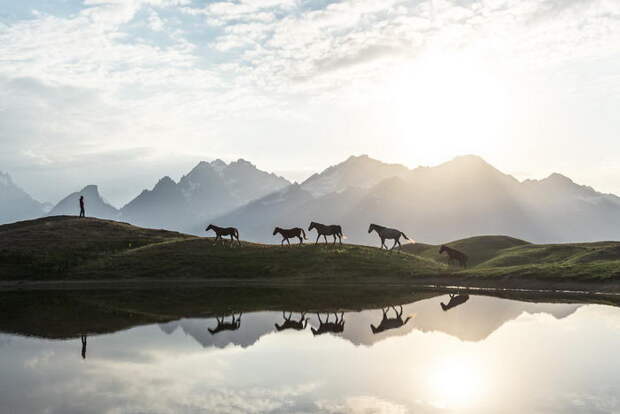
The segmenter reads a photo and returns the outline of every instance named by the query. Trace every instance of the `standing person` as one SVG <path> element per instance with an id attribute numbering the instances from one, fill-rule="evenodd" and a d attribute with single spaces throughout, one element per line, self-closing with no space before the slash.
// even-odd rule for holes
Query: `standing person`
<path id="1" fill-rule="evenodd" d="M 85 217 L 85 206 L 84 197 L 82 196 L 81 195 L 79 201 L 80 209 L 80 213 L 79 217 Z"/>

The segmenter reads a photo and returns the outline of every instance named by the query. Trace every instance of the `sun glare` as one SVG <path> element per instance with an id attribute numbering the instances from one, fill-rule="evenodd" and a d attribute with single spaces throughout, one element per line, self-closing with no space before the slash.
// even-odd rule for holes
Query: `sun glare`
<path id="1" fill-rule="evenodd" d="M 470 359 L 463 357 L 454 357 L 439 361 L 432 369 L 428 379 L 428 383 L 432 404 L 441 408 L 461 408 L 469 406 L 480 400 L 483 393 L 484 386 L 482 373 L 479 366 Z"/>
<path id="2" fill-rule="evenodd" d="M 480 65 L 479 60 L 458 56 L 431 56 L 416 60 L 415 64 L 405 66 L 394 70 L 385 85 L 385 115 L 389 126 L 398 143 L 399 151 L 405 150 L 411 154 L 411 162 L 439 162 L 464 153 L 486 154 L 498 145 L 498 137 L 502 136 L 501 130 L 506 127 L 506 120 L 510 102 L 509 85 L 491 68 Z"/>

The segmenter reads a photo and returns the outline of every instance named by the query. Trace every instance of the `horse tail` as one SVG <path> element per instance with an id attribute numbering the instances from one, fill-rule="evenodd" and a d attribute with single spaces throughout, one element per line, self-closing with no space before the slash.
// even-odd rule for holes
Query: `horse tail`
<path id="1" fill-rule="evenodd" d="M 300 228 L 302 234 L 304 239 L 307 240 L 306 234 L 303 228 Z"/>
<path id="2" fill-rule="evenodd" d="M 403 232 L 400 232 L 400 233 L 405 239 L 410 240 Z"/>

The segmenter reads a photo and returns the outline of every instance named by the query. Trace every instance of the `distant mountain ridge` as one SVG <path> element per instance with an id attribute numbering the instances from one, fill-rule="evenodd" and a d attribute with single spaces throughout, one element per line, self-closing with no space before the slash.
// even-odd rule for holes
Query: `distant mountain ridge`
<path id="1" fill-rule="evenodd" d="M 45 215 L 45 205 L 35 200 L 27 193 L 13 182 L 11 176 L 7 173 L 0 172 L 0 224 L 3 224 L 25 219 L 39 217 Z"/>
<path id="2" fill-rule="evenodd" d="M 81 190 L 73 193 L 69 195 L 62 200 L 55 206 L 51 210 L 48 215 L 52 216 L 65 215 L 75 215 L 79 213 L 79 200 L 80 196 L 84 196 L 85 200 L 85 207 L 88 216 L 106 219 L 115 220 L 119 220 L 119 211 L 114 207 L 105 201 L 100 194 L 97 185 L 88 185 Z"/>
<path id="3" fill-rule="evenodd" d="M 482 234 L 504 234 L 539 243 L 579 241 L 612 240 L 620 238 L 620 198 L 614 195 L 603 194 L 585 186 L 580 186 L 560 174 L 554 174 L 543 180 L 522 182 L 496 169 L 478 156 L 465 155 L 434 167 L 420 167 L 410 170 L 392 166 L 394 175 L 382 175 L 386 165 L 366 157 L 352 157 L 297 186 L 292 186 L 280 192 L 255 201 L 221 217 L 218 221 L 237 224 L 242 230 L 242 237 L 263 242 L 277 242 L 270 234 L 274 226 L 306 225 L 311 221 L 341 224 L 350 243 L 377 244 L 376 236 L 367 234 L 368 223 L 376 223 L 398 228 L 414 239 L 434 243 L 438 243 Z M 336 192 L 324 194 L 314 190 L 311 184 L 327 180 Z M 381 177 L 376 184 L 368 186 L 368 177 Z M 347 177 L 345 185 L 332 178 Z"/>
<path id="4" fill-rule="evenodd" d="M 254 164 L 242 159 L 229 163 L 217 159 L 211 162 L 202 161 L 176 183 L 169 177 L 162 178 L 152 190 L 144 190 L 140 195 L 123 207 L 120 211 L 123 220 L 146 227 L 162 227 L 200 234 L 206 220 L 239 207 L 251 201 L 288 186 L 291 182 L 274 174 L 259 170 Z"/>
<path id="5" fill-rule="evenodd" d="M 242 159 L 229 163 L 220 160 L 200 162 L 177 182 L 169 177 L 161 178 L 152 189 L 144 191 L 118 211 L 101 198 L 96 186 L 89 186 L 61 201 L 49 214 L 77 214 L 77 194 L 86 192 L 87 214 L 97 217 L 118 219 L 146 227 L 169 229 L 204 235 L 204 227 L 209 221 L 222 226 L 237 226 L 244 240 L 279 243 L 271 234 L 274 227 L 307 226 L 310 221 L 342 225 L 348 242 L 375 245 L 377 236 L 366 233 L 370 222 L 398 228 L 414 239 L 430 243 L 438 243 L 477 235 L 503 234 L 538 243 L 613 240 L 620 239 L 620 197 L 598 192 L 592 188 L 574 183 L 570 178 L 555 173 L 544 179 L 520 181 L 498 170 L 478 156 L 465 155 L 436 166 L 410 169 L 398 164 L 388 164 L 362 155 L 351 157 L 312 176 L 300 184 L 290 182 L 274 174 L 259 170 L 251 163 Z M 30 200 L 34 210 L 23 209 L 22 219 L 44 214 L 40 203 Z M 10 192 L 0 185 L 5 197 Z"/>

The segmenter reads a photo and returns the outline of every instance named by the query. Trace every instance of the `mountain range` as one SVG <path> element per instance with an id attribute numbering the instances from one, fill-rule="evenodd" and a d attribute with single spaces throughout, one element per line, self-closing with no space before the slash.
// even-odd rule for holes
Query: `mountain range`
<path id="1" fill-rule="evenodd" d="M 310 221 L 342 225 L 348 243 L 377 244 L 376 235 L 367 234 L 368 223 L 376 223 L 399 229 L 413 239 L 430 243 L 439 243 L 475 235 L 492 234 L 505 234 L 537 243 L 612 240 L 620 238 L 620 198 L 614 195 L 601 193 L 588 186 L 579 185 L 561 174 L 553 174 L 544 179 L 520 181 L 498 170 L 479 157 L 472 155 L 461 156 L 437 166 L 410 169 L 398 164 L 388 164 L 363 155 L 352 157 L 319 173 L 313 175 L 302 183 L 292 183 L 274 174 L 259 170 L 251 163 L 242 159 L 228 164 L 219 159 L 211 162 L 201 162 L 177 182 L 169 177 L 162 177 L 151 190 L 146 189 L 122 208 L 117 209 L 104 201 L 95 185 L 91 185 L 63 199 L 49 214 L 76 214 L 79 195 L 85 195 L 88 215 L 125 221 L 145 227 L 163 228 L 204 235 L 204 226 L 209 222 L 224 226 L 238 226 L 242 239 L 270 243 L 280 242 L 272 233 L 273 227 L 306 227 Z M 8 175 L 0 175 L 0 199 L 5 200 L 0 211 L 1 221 L 6 222 L 43 215 L 43 206 L 13 185 L 3 185 Z"/>
<path id="2" fill-rule="evenodd" d="M 0 224 L 4 224 L 31 218 L 40 217 L 44 215 L 48 209 L 46 205 L 34 199 L 22 189 L 15 184 L 9 174 L 0 172 Z"/>

